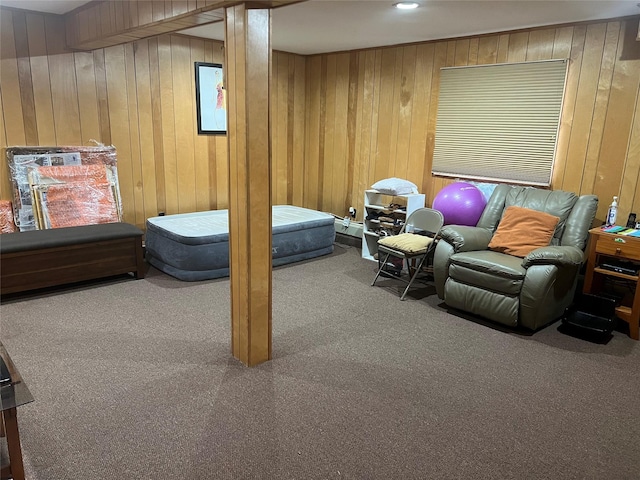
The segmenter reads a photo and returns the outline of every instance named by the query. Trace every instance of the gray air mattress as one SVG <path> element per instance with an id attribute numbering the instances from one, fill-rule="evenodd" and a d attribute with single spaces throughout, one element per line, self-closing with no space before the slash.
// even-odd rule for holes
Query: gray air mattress
<path id="1" fill-rule="evenodd" d="M 179 214 L 149 218 L 146 223 L 146 259 L 151 265 L 168 274 L 184 281 L 196 281 L 229 276 L 228 210 L 211 211 Z M 331 253 L 335 236 L 334 217 L 329 214 L 294 206 L 281 205 L 272 207 L 272 250 L 273 266 L 277 266 L 300 261 Z"/>

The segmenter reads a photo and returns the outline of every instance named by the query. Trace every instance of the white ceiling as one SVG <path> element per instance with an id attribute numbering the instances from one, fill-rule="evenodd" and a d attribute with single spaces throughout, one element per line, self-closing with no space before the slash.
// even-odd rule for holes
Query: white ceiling
<path id="1" fill-rule="evenodd" d="M 613 18 L 640 14 L 639 0 L 415 0 L 421 5 L 416 10 L 404 11 L 393 8 L 394 0 L 309 0 L 304 2 L 279 8 L 273 11 L 272 45 L 274 49 L 303 54 L 321 53 L 448 38 L 548 25 Z M 20 0 L 0 0 L 1 5 L 52 13 L 65 13 L 87 2 L 74 0 L 54 0 L 42 1 Z M 222 40 L 224 36 L 223 23 L 214 24 L 183 30 L 185 34 Z"/>

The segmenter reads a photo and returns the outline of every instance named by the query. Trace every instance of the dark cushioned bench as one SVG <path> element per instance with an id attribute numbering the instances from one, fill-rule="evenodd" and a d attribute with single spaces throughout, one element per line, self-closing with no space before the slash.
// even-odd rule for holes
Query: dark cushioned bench
<path id="1" fill-rule="evenodd" d="M 107 223 L 101 224 L 11 233 L 0 235 L 0 294 L 6 294 L 94 279 L 126 273 L 134 273 L 136 278 L 144 278 L 144 259 L 142 245 L 143 231 L 133 225 L 125 223 Z"/>

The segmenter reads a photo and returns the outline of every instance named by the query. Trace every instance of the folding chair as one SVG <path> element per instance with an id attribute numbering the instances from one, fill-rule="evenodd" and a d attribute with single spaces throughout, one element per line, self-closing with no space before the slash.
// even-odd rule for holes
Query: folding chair
<path id="1" fill-rule="evenodd" d="M 371 286 L 374 286 L 381 273 L 385 276 L 398 279 L 408 283 L 400 299 L 404 300 L 405 296 L 422 269 L 429 255 L 435 247 L 435 240 L 444 223 L 444 217 L 440 211 L 429 208 L 420 208 L 411 213 L 398 235 L 390 236 L 379 239 L 377 243 L 378 251 L 379 267 Z M 407 263 L 410 280 L 401 277 L 403 268 L 398 276 L 384 271 L 390 256 L 402 259 L 403 267 Z M 408 265 L 410 260 L 418 262 L 412 275 Z"/>

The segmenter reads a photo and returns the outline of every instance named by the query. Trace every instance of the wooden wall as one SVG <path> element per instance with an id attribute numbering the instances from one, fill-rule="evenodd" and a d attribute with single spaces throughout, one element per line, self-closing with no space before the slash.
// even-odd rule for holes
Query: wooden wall
<path id="1" fill-rule="evenodd" d="M 431 176 L 440 67 L 527 61 L 560 58 L 570 58 L 565 100 L 552 188 L 599 195 L 600 201 L 598 218 L 603 219 L 613 195 L 620 195 L 620 222 L 632 211 L 640 213 L 639 173 L 640 164 L 640 42 L 635 41 L 638 19 L 634 19 L 471 37 L 462 39 L 307 57 L 307 125 L 305 197 L 306 206 L 345 215 L 351 204 L 363 212 L 363 190 L 382 178 L 394 176 L 411 180 L 426 194 L 429 204 L 440 189 L 453 180 Z"/>
<path id="2" fill-rule="evenodd" d="M 180 213 L 228 207 L 228 174 L 226 136 L 197 135 L 195 96 L 194 61 L 223 63 L 224 53 L 221 42 L 176 35 L 168 35 L 88 52 L 65 52 L 62 21 L 55 16 L 2 9 L 0 17 L 1 44 L 0 61 L 0 147 L 19 145 L 90 145 L 92 140 L 117 147 L 118 171 L 125 221 L 144 227 L 146 218 L 162 213 Z M 305 57 L 274 51 L 272 93 L 273 202 L 302 204 L 302 172 L 304 147 Z M 0 198 L 11 199 L 4 149 L 0 166 Z"/>
<path id="3" fill-rule="evenodd" d="M 273 203 L 298 205 L 343 215 L 354 205 L 361 220 L 364 190 L 378 179 L 395 176 L 412 180 L 427 194 L 428 204 L 450 179 L 431 176 L 440 67 L 447 66 L 497 63 L 557 58 L 571 58 L 552 188 L 599 195 L 601 200 L 598 218 L 603 219 L 612 195 L 620 195 L 620 219 L 630 211 L 640 212 L 640 42 L 635 41 L 638 19 L 559 27 L 307 57 L 274 51 L 272 69 L 272 131 Z M 117 147 L 125 220 L 143 227 L 145 219 L 162 211 L 169 214 L 227 207 L 228 186 L 225 137 L 196 135 L 193 61 L 223 61 L 222 43 L 172 34 L 89 52 L 65 52 L 60 21 L 56 16 L 1 9 L 0 90 L 0 145 L 87 145 L 91 139 Z M 0 162 L 0 198 L 10 199 L 5 161 Z"/>

